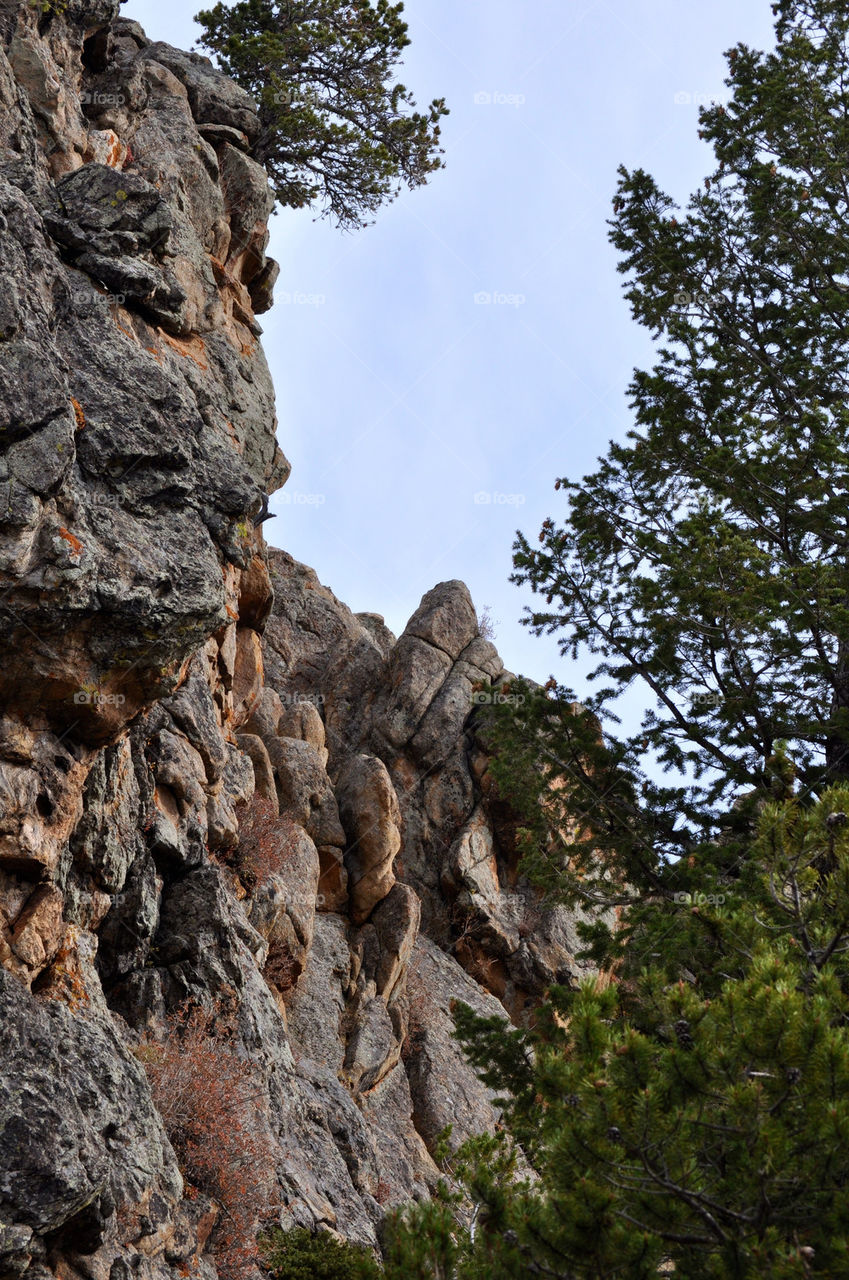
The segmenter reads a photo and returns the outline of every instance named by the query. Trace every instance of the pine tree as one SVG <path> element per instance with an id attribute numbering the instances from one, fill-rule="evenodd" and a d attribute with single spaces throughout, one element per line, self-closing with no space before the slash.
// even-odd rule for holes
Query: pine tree
<path id="1" fill-rule="evenodd" d="M 391 4 L 386 0 L 242 0 L 230 6 L 220 3 L 198 14 L 204 46 L 217 55 L 221 68 L 252 95 L 258 106 L 262 130 L 254 149 L 257 159 L 267 167 L 280 204 L 296 208 L 317 206 L 346 230 L 365 225 L 382 204 L 396 197 L 403 184 L 415 189 L 441 167 L 440 121 L 447 112 L 444 99 L 435 99 L 424 112 L 417 111 L 409 90 L 393 76 L 409 37 L 401 3 Z"/>
<path id="2" fill-rule="evenodd" d="M 739 45 L 728 54 L 730 102 L 701 111 L 700 135 L 714 146 L 716 166 L 682 212 L 646 172 L 621 169 L 611 228 L 634 317 L 658 339 L 657 364 L 636 373 L 630 390 L 637 424 L 625 443 L 614 444 L 592 476 L 556 482 L 568 505 L 564 524 L 545 520 L 536 546 L 520 534 L 515 548 L 516 579 L 546 599 L 528 620 L 535 631 L 559 634 L 564 655 L 597 655 L 596 673 L 606 687 L 586 703 L 604 721 L 616 697 L 636 682 L 651 702 L 641 730 L 631 741 L 633 760 L 648 749 L 673 770 L 691 769 L 700 781 L 696 796 L 700 809 L 747 786 L 770 792 L 770 762 L 780 741 L 788 742 L 802 784 L 814 791 L 849 772 L 849 243 L 847 228 L 849 10 L 836 0 L 783 0 L 775 5 L 777 48 L 766 55 Z"/>
<path id="3" fill-rule="evenodd" d="M 275 1280 L 379 1280 L 380 1272 L 372 1254 L 368 1249 L 338 1239 L 326 1231 L 311 1232 L 304 1228 L 294 1228 L 284 1231 L 278 1228 L 268 1233 L 260 1242 L 260 1253 L 264 1270 Z"/>
<path id="4" fill-rule="evenodd" d="M 485 1080 L 504 1097 L 504 1131 L 461 1150 L 458 1171 L 479 1211 L 476 1238 L 457 1231 L 456 1280 L 519 1280 L 535 1275 L 560 1280 L 654 1279 L 664 1272 L 692 1280 L 746 1280 L 849 1276 L 849 1217 L 844 1213 L 849 1175 L 849 785 L 828 789 L 813 807 L 793 798 L 764 805 L 747 859 L 747 880 L 718 897 L 697 890 L 675 905 L 656 900 L 643 919 L 643 957 L 627 978 L 587 980 L 578 991 L 555 990 L 533 1029 L 504 1034 L 503 1025 L 460 1009 L 457 1033 Z M 444 1233 L 415 1218 L 408 1249 L 425 1260 Z M 388 1280 L 402 1280 L 403 1271 L 387 1268 Z"/>
<path id="5" fill-rule="evenodd" d="M 456 1280 L 600 1280 L 674 1275 L 689 1280 L 849 1277 L 849 782 L 849 417 L 846 406 L 849 310 L 846 161 L 849 150 L 849 9 L 834 0 L 777 0 L 775 51 L 764 55 L 740 45 L 728 53 L 730 100 L 702 111 L 699 131 L 714 148 L 716 167 L 682 212 L 645 172 L 621 170 L 611 226 L 634 315 L 658 339 L 657 363 L 632 381 L 636 428 L 582 481 L 558 480 L 568 506 L 562 524 L 546 519 L 536 545 L 519 535 L 514 576 L 546 599 L 528 620 L 534 630 L 560 635 L 564 656 L 594 655 L 601 689 L 579 705 L 569 688 L 519 686 L 513 704 L 484 717 L 478 730 L 494 752 L 498 793 L 515 811 L 526 873 L 562 900 L 613 908 L 583 930 L 602 975 L 573 991 L 553 990 L 532 1028 L 510 1032 L 461 1009 L 457 1033 L 483 1078 L 503 1096 L 504 1131 L 462 1151 L 457 1172 L 478 1209 L 476 1238 L 461 1237 Z M 613 731 L 615 699 L 636 682 L 651 700 L 639 733 L 617 738 Z M 663 786 L 646 767 L 649 752 L 673 775 Z"/>

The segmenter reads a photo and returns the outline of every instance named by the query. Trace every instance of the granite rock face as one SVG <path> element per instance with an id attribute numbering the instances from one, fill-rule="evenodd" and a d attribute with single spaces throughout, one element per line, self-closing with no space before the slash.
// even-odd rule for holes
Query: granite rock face
<path id="1" fill-rule="evenodd" d="M 568 984 L 583 972 L 573 956 L 578 946 L 573 917 L 562 908 L 542 909 L 535 894 L 519 877 L 509 829 L 493 798 L 487 750 L 476 730 L 478 708 L 492 701 L 509 677 L 494 646 L 480 634 L 475 608 L 463 582 L 443 582 L 428 592 L 397 640 L 376 615 L 354 615 L 307 569 L 281 550 L 270 549 L 269 560 L 275 603 L 263 637 L 265 675 L 281 703 L 307 703 L 322 710 L 329 756 L 327 768 L 340 802 L 353 919 L 361 923 L 398 880 L 410 886 L 421 900 L 422 930 L 501 1002 L 510 1016 L 520 1020 L 553 982 Z"/>
<path id="2" fill-rule="evenodd" d="M 492 806 L 487 754 L 475 730 L 475 707 L 506 675 L 461 582 L 434 587 L 397 640 L 377 614 L 354 615 L 304 566 L 266 546 L 254 521 L 289 471 L 275 439 L 274 396 L 255 318 L 269 306 L 277 266 L 266 256 L 271 199 L 266 176 L 250 152 L 260 126 L 251 100 L 202 58 L 150 41 L 136 23 L 119 18 L 117 0 L 71 0 L 55 7 L 0 0 L 0 640 L 0 1279 L 176 1280 L 190 1272 L 214 1280 L 220 1253 L 222 1206 L 182 1161 L 148 1068 L 182 1043 L 175 1019 L 197 1010 L 248 1072 L 268 1151 L 269 1212 L 280 1224 L 327 1228 L 377 1249 L 386 1210 L 429 1193 L 439 1176 L 431 1151 L 448 1123 L 457 1141 L 496 1123 L 492 1100 L 450 1038 L 454 1001 L 520 1021 L 551 983 L 575 976 L 573 920 L 541 909 L 517 873 L 514 851 Z"/>

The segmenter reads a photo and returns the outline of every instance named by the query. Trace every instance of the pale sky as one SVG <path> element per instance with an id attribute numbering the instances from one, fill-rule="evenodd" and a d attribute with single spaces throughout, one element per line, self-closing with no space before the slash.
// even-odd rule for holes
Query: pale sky
<path id="1" fill-rule="evenodd" d="M 381 212 L 376 226 L 348 236 L 304 213 L 283 210 L 273 219 L 271 252 L 282 265 L 275 309 L 261 320 L 278 398 L 279 440 L 294 469 L 288 485 L 270 504 L 279 517 L 264 526 L 267 538 L 315 568 L 322 580 L 355 611 L 379 612 L 397 634 L 426 590 L 442 579 L 462 578 L 480 610 L 489 606 L 507 668 L 544 680 L 552 673 L 582 694 L 587 688 L 581 667 L 559 657 L 554 639 L 535 639 L 518 622 L 528 596 L 509 583 L 513 534 L 518 526 L 534 539 L 545 516 L 560 517 L 564 504 L 552 485 L 560 474 L 578 479 L 631 423 L 625 392 L 633 367 L 650 361 L 649 341 L 631 319 L 606 233 L 618 163 L 645 168 L 673 195 L 684 200 L 710 169 L 710 152 L 697 138 L 697 102 L 723 95 L 724 50 L 741 40 L 762 49 L 772 44 L 770 0 L 407 0 L 411 40 L 402 77 L 421 102 L 445 95 L 452 112 L 444 127 L 447 169 Z M 196 0 L 129 0 L 122 13 L 141 21 L 151 38 L 191 47 Z"/>

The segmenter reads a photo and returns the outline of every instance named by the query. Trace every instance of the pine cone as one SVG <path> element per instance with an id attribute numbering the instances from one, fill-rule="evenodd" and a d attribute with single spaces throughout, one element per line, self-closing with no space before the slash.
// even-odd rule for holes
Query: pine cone
<path id="1" fill-rule="evenodd" d="M 694 1040 L 692 1036 L 689 1022 L 685 1019 L 680 1019 L 674 1024 L 673 1028 L 679 1044 L 682 1049 L 689 1050 L 694 1047 Z"/>

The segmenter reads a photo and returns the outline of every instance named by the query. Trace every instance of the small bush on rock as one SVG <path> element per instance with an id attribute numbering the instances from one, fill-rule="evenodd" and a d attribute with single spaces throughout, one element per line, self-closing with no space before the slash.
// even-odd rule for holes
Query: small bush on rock
<path id="1" fill-rule="evenodd" d="M 172 1018 L 164 1042 L 147 1039 L 137 1052 L 150 1080 L 152 1095 L 185 1177 L 219 1204 L 220 1215 L 213 1242 L 219 1273 L 224 1280 L 241 1280 L 256 1260 L 256 1226 L 271 1209 L 269 1176 L 274 1167 L 273 1146 L 257 1104 L 260 1093 L 252 1066 L 241 1058 L 211 1011 L 185 1008 Z"/>
<path id="2" fill-rule="evenodd" d="M 275 1280 L 377 1280 L 381 1273 L 372 1255 L 367 1249 L 339 1241 L 326 1232 L 312 1233 L 305 1229 L 299 1228 L 289 1231 L 275 1230 L 266 1237 L 262 1244 L 261 1255 L 265 1267 Z"/>
<path id="3" fill-rule="evenodd" d="M 239 876 L 249 889 L 261 884 L 280 871 L 293 850 L 296 837 L 293 823 L 289 819 L 277 817 L 274 807 L 268 799 L 257 792 L 241 815 L 236 865 Z"/>
<path id="4" fill-rule="evenodd" d="M 268 983 L 273 985 L 282 996 L 293 990 L 296 986 L 302 970 L 302 964 L 293 956 L 286 943 L 273 939 L 270 944 L 268 955 L 263 971 L 263 975 Z"/>

